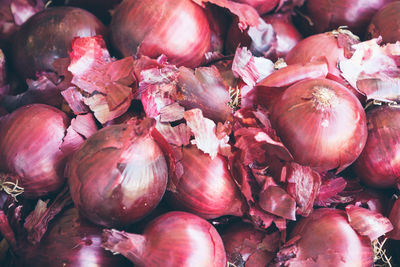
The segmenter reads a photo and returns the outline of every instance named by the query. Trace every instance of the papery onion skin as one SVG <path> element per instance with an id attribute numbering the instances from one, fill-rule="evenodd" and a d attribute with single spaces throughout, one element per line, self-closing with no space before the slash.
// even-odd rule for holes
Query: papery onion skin
<path id="1" fill-rule="evenodd" d="M 110 230 L 104 230 L 103 235 L 103 247 L 112 251 L 120 253 L 129 258 L 137 267 L 156 267 L 160 266 L 173 267 L 177 266 L 184 267 L 190 267 L 194 266 L 203 267 L 226 267 L 226 256 L 222 240 L 216 229 L 207 221 L 195 215 L 189 213 L 174 211 L 160 216 L 147 225 L 142 235 L 132 234 Z"/>
<path id="2" fill-rule="evenodd" d="M 151 136 L 150 132 L 154 126 L 151 120 L 147 119 L 139 124 L 130 124 L 113 125 L 102 129 L 90 137 L 73 156 L 67 167 L 68 182 L 73 200 L 76 206 L 85 217 L 99 225 L 116 227 L 128 225 L 142 218 L 153 210 L 163 197 L 166 188 L 168 177 L 168 168 L 165 157 L 160 146 Z"/>
<path id="3" fill-rule="evenodd" d="M 274 105 L 271 117 L 272 124 L 283 143 L 292 154 L 297 163 L 311 167 L 318 171 L 324 171 L 335 169 L 342 170 L 356 160 L 364 147 L 367 137 L 367 130 L 365 113 L 358 99 L 347 89 L 339 83 L 326 79 L 312 79 L 299 82 L 286 89 Z"/>
<path id="4" fill-rule="evenodd" d="M 16 261 L 13 266 L 25 266 L 40 267 L 44 266 L 55 267 L 63 266 L 86 267 L 93 267 L 100 266 L 104 267 L 119 266 L 132 266 L 132 264 L 121 256 L 113 255 L 109 252 L 104 250 L 101 246 L 101 238 L 102 228 L 91 223 L 82 218 L 76 208 L 70 208 L 64 212 L 52 222 L 45 236 L 37 246 L 23 246 L 21 250 L 17 251 Z"/>
<path id="5" fill-rule="evenodd" d="M 297 235 L 301 237 L 296 245 L 297 249 L 295 258 L 288 261 L 297 266 L 322 266 L 343 267 L 347 266 L 358 267 L 369 267 L 373 265 L 373 252 L 370 240 L 366 237 L 358 235 L 348 222 L 345 212 L 341 210 L 322 208 L 315 211 L 305 218 L 302 218 L 295 226 L 290 236 L 291 239 Z"/>
<path id="6" fill-rule="evenodd" d="M 45 71 L 55 71 L 53 65 L 54 59 L 67 57 L 72 50 L 72 40 L 76 37 L 86 37 L 98 35 L 104 35 L 106 31 L 105 26 L 92 14 L 82 9 L 71 7 L 56 7 L 46 9 L 38 13 L 33 16 L 21 26 L 21 29 L 17 32 L 13 41 L 12 52 L 12 59 L 14 67 L 21 78 L 35 78 L 36 72 Z"/>
<path id="7" fill-rule="evenodd" d="M 63 153 L 60 149 L 66 130 L 69 125 L 70 121 L 65 113 L 53 107 L 42 104 L 33 104 L 19 108 L 10 115 L 2 122 L 0 130 L 0 170 L 9 174 L 18 176 L 18 184 L 24 188 L 24 195 L 27 197 L 39 197 L 58 190 L 64 184 L 65 180 L 63 173 L 67 155 Z"/>
<path id="8" fill-rule="evenodd" d="M 384 6 L 381 10 L 379 10 L 372 19 L 368 28 L 367 35 L 367 39 L 382 37 L 382 41 L 385 43 L 394 43 L 400 40 L 400 1 L 395 1 Z"/>
<path id="9" fill-rule="evenodd" d="M 307 0 L 304 6 L 303 12 L 313 22 L 313 26 L 309 26 L 308 22 L 304 22 L 305 26 L 310 28 L 315 33 L 320 33 L 338 28 L 340 26 L 348 26 L 349 30 L 358 35 L 363 36 L 365 33 L 366 28 L 371 19 L 377 11 L 392 0 L 354 0 L 350 1 L 346 0 L 338 0 L 334 1 L 328 0 Z"/>
<path id="10" fill-rule="evenodd" d="M 182 166 L 182 176 L 176 181 L 170 181 L 173 185 L 168 195 L 172 207 L 179 208 L 197 215 L 206 219 L 211 219 L 226 215 L 242 216 L 245 204 L 242 199 L 239 191 L 229 171 L 227 160 L 218 154 L 213 160 L 209 155 L 202 152 L 195 146 L 182 148 L 182 159 L 176 164 Z"/>
<path id="11" fill-rule="evenodd" d="M 361 180 L 369 186 L 381 188 L 394 187 L 400 180 L 400 163 L 398 159 L 400 156 L 400 110 L 397 108 L 384 105 L 367 111 L 368 138 L 364 149 L 354 165 L 355 172 Z"/>
<path id="12" fill-rule="evenodd" d="M 170 63 L 180 66 L 195 67 L 199 65 L 204 59 L 204 54 L 209 51 L 211 39 L 211 33 L 207 18 L 202 8 L 190 0 L 177 0 L 173 1 L 153 0 L 125 0 L 118 7 L 113 15 L 110 27 L 112 44 L 118 51 L 124 57 L 138 54 L 156 58 L 162 54 L 166 55 Z"/>

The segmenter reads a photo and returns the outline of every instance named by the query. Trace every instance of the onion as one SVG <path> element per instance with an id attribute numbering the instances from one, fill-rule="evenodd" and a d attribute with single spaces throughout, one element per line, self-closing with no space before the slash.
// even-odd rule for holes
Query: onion
<path id="1" fill-rule="evenodd" d="M 101 34 L 105 34 L 105 29 L 103 24 L 92 14 L 82 9 L 70 7 L 56 7 L 46 9 L 36 14 L 23 24 L 13 40 L 12 53 L 13 64 L 18 74 L 23 78 L 35 78 L 36 73 L 42 71 L 55 71 L 53 64 L 54 60 L 58 58 L 68 57 L 72 49 L 72 40 L 76 37 L 87 37 Z"/>
<path id="2" fill-rule="evenodd" d="M 388 43 L 394 43 L 400 40 L 400 1 L 395 1 L 390 3 L 385 6 L 377 13 L 375 15 L 372 19 L 369 26 L 368 25 L 367 38 L 369 39 L 373 38 L 382 37 L 383 42 Z"/>
<path id="3" fill-rule="evenodd" d="M 367 111 L 368 137 L 365 147 L 360 156 L 354 164 L 354 168 L 356 173 L 362 181 L 368 185 L 381 188 L 386 187 L 393 187 L 399 182 L 400 170 L 400 162 L 397 160 L 400 155 L 400 111 L 397 107 L 382 106 Z"/>
<path id="4" fill-rule="evenodd" d="M 16 252 L 15 266 L 30 266 L 34 267 L 39 266 L 80 266 L 91 267 L 100 266 L 104 267 L 119 266 L 132 266 L 127 260 L 120 256 L 115 256 L 101 248 L 101 236 L 102 228 L 92 224 L 83 219 L 79 216 L 78 209 L 72 208 L 67 210 L 51 224 L 45 236 L 37 246 L 32 246 L 26 245 Z"/>
<path id="5" fill-rule="evenodd" d="M 97 224 L 107 226 L 119 226 L 128 225 L 142 218 L 154 209 L 163 197 L 166 188 L 168 176 L 168 166 L 159 141 L 152 137 L 155 121 L 147 119 L 137 124 L 131 121 L 131 124 L 112 125 L 102 129 L 90 137 L 73 156 L 68 165 L 67 175 L 72 198 L 76 206 L 85 217 Z"/>
<path id="6" fill-rule="evenodd" d="M 155 58 L 163 54 L 167 56 L 170 63 L 190 67 L 198 66 L 204 60 L 204 54 L 209 51 L 211 34 L 207 18 L 202 8 L 190 0 L 177 0 L 173 1 L 153 0 L 125 0 L 116 10 L 112 18 L 111 25 L 111 40 L 114 47 L 124 56 L 129 56 L 135 54 L 144 55 Z"/>
<path id="7" fill-rule="evenodd" d="M 200 267 L 226 267 L 226 257 L 222 240 L 215 228 L 207 221 L 195 215 L 184 212 L 169 212 L 157 218 L 147 225 L 142 235 L 126 233 L 113 230 L 103 230 L 103 247 L 115 253 L 120 253 L 132 261 L 136 266 L 157 267 L 159 266 L 172 267 L 178 266 L 183 267 L 195 266 Z"/>
<path id="8" fill-rule="evenodd" d="M 389 219 L 391 222 L 393 226 L 393 230 L 392 231 L 388 233 L 388 237 L 392 239 L 399 240 L 400 240 L 400 199 L 397 199 L 394 204 L 389 215 Z"/>
<path id="9" fill-rule="evenodd" d="M 285 250 L 278 253 L 278 258 L 288 257 L 292 258 L 284 262 L 289 266 L 336 266 L 369 267 L 373 265 L 373 252 L 371 243 L 368 237 L 358 235 L 356 231 L 348 224 L 346 213 L 341 210 L 323 208 L 314 211 L 311 215 L 300 220 L 295 226 L 289 238 L 300 238 L 294 245 L 294 248 L 289 248 L 294 251 L 289 256 Z"/>
<path id="10" fill-rule="evenodd" d="M 303 22 L 309 24 L 306 26 L 311 28 L 311 31 L 315 33 L 320 33 L 338 28 L 340 26 L 348 26 L 349 30 L 358 35 L 363 36 L 366 28 L 371 19 L 379 9 L 392 0 L 354 0 L 350 1 L 346 0 L 338 0 L 334 1 L 328 0 L 307 0 L 302 11 L 314 25 L 310 26 L 311 23 Z"/>
<path id="11" fill-rule="evenodd" d="M 271 11 L 277 7 L 280 1 L 278 0 L 235 0 L 233 1 L 249 5 L 255 8 L 260 15 L 267 13 Z"/>
<path id="12" fill-rule="evenodd" d="M 68 126 L 70 121 L 66 114 L 56 108 L 42 104 L 32 104 L 20 108 L 15 111 L 2 122 L 0 130 L 0 170 L 7 173 L 15 184 L 18 179 L 18 184 L 24 188 L 24 193 L 26 197 L 39 197 L 58 190 L 64 184 L 65 180 L 63 173 L 67 154 L 60 150 Z"/>
<path id="13" fill-rule="evenodd" d="M 341 84 L 327 79 L 311 79 L 296 83 L 285 90 L 274 105 L 271 116 L 271 121 L 283 143 L 293 155 L 295 161 L 302 165 L 309 165 L 319 172 L 338 168 L 338 173 L 356 160 L 365 145 L 367 137 L 367 131 L 365 113 L 358 99 Z"/>
<path id="14" fill-rule="evenodd" d="M 241 198 L 240 193 L 228 169 L 228 163 L 226 159 L 219 155 L 212 159 L 210 156 L 202 152 L 194 146 L 182 148 L 182 158 L 177 164 L 177 169 L 182 171 L 181 176 L 178 174 L 178 179 L 172 179 L 169 186 L 171 201 L 174 207 L 178 207 L 187 211 L 193 213 L 206 219 L 216 218 L 225 215 L 231 215 L 242 216 L 245 204 Z"/>

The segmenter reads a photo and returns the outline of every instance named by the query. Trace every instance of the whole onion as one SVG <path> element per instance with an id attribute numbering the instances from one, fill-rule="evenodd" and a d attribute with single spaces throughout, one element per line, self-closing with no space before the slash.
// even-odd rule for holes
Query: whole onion
<path id="1" fill-rule="evenodd" d="M 395 240 L 400 240 L 400 199 L 397 199 L 394 204 L 389 215 L 389 219 L 393 226 L 393 230 L 392 231 L 388 233 L 388 237 Z"/>
<path id="2" fill-rule="evenodd" d="M 356 160 L 364 147 L 367 137 L 367 128 L 364 110 L 357 98 L 341 84 L 327 79 L 310 79 L 296 83 L 284 91 L 274 105 L 271 116 L 271 121 L 283 143 L 293 155 L 295 161 L 303 165 L 309 165 L 319 172 L 334 169 L 342 170 Z"/>
<path id="3" fill-rule="evenodd" d="M 0 171 L 7 173 L 11 178 L 18 179 L 18 184 L 24 188 L 24 195 L 28 197 L 40 197 L 57 190 L 64 184 L 65 179 L 63 175 L 67 154 L 60 150 L 61 145 L 70 121 L 66 114 L 56 108 L 42 104 L 33 104 L 19 108 L 3 120 L 0 129 Z"/>
<path id="4" fill-rule="evenodd" d="M 397 160 L 400 155 L 400 110 L 397 108 L 383 105 L 367 111 L 368 138 L 365 147 L 360 156 L 355 163 L 354 168 L 356 173 L 362 181 L 368 185 L 375 187 L 394 187 L 399 182 L 400 172 L 400 162 Z"/>
<path id="5" fill-rule="evenodd" d="M 155 58 L 162 54 L 166 55 L 171 64 L 182 65 L 189 67 L 196 67 L 203 61 L 205 53 L 209 51 L 211 39 L 210 29 L 205 11 L 191 0 L 177 0 L 173 1 L 155 0 L 125 0 L 118 6 L 113 15 L 110 27 L 111 31 L 111 40 L 113 45 L 119 52 L 123 56 L 130 56 L 134 54 L 144 55 Z"/>
<path id="6" fill-rule="evenodd" d="M 15 69 L 22 78 L 35 78 L 36 72 L 45 71 L 55 71 L 53 64 L 54 60 L 58 58 L 68 57 L 72 49 L 72 40 L 76 37 L 86 37 L 105 34 L 105 27 L 94 15 L 82 9 L 71 7 L 55 7 L 46 9 L 36 14 L 23 24 L 18 32 L 17 32 L 13 41 L 12 52 L 12 61 Z"/>
<path id="7" fill-rule="evenodd" d="M 107 226 L 119 226 L 128 225 L 142 218 L 154 209 L 163 197 L 166 188 L 168 177 L 168 166 L 160 143 L 152 137 L 155 121 L 151 119 L 146 119 L 141 122 L 132 122 L 128 124 L 114 125 L 103 128 L 86 140 L 79 150 L 75 152 L 68 165 L 67 174 L 71 195 L 76 206 L 85 217 L 97 224 Z"/>
<path id="8" fill-rule="evenodd" d="M 348 222 L 345 211 L 340 210 L 324 208 L 316 210 L 307 217 L 300 220 L 295 226 L 289 237 L 294 238 L 298 235 L 299 239 L 295 246 L 293 254 L 287 256 L 292 258 L 287 261 L 285 266 L 338 266 L 343 267 L 347 266 L 358 267 L 369 267 L 373 265 L 373 252 L 371 243 L 368 237 L 358 235 L 356 231 L 352 228 Z"/>
<path id="9" fill-rule="evenodd" d="M 40 243 L 35 246 L 26 245 L 16 252 L 15 266 L 30 266 L 34 267 L 45 266 L 54 267 L 58 266 L 93 267 L 100 266 L 104 267 L 119 266 L 132 266 L 132 264 L 123 257 L 113 255 L 101 247 L 101 238 L 102 228 L 93 224 L 88 222 L 79 216 L 79 211 L 75 208 L 70 208 L 64 212 L 52 222 L 46 234 Z"/>
<path id="10" fill-rule="evenodd" d="M 302 11 L 312 21 L 313 25 L 311 27 L 308 22 L 304 22 L 304 24 L 309 24 L 304 27 L 310 27 L 313 33 L 320 33 L 336 29 L 340 26 L 348 26 L 349 30 L 358 35 L 363 36 L 367 26 L 371 19 L 377 11 L 392 0 L 354 0 L 350 1 L 346 0 L 337 0 L 333 1 L 329 0 L 307 0 Z"/>
<path id="11" fill-rule="evenodd" d="M 384 6 L 381 10 L 379 10 L 372 19 L 368 27 L 367 36 L 368 39 L 372 38 L 376 38 L 380 36 L 382 37 L 383 42 L 388 43 L 394 43 L 400 40 L 400 1 L 395 1 Z"/>
<path id="12" fill-rule="evenodd" d="M 239 191 L 228 169 L 228 163 L 226 159 L 219 155 L 213 159 L 208 155 L 202 152 L 196 146 L 184 147 L 182 153 L 182 158 L 177 164 L 177 169 L 182 169 L 182 174 L 176 179 L 172 179 L 169 193 L 171 206 L 180 208 L 204 218 L 209 219 L 215 218 L 226 215 L 231 215 L 242 216 L 245 204 L 242 199 Z"/>
<path id="13" fill-rule="evenodd" d="M 226 267 L 226 256 L 222 240 L 216 229 L 207 221 L 195 215 L 189 213 L 176 211 L 167 213 L 157 218 L 147 225 L 142 235 L 116 231 L 117 230 L 103 230 L 103 247 L 115 253 L 120 253 L 132 261 L 137 267 L 160 267 L 158 266 L 173 267 L 177 266 L 184 267 Z"/>

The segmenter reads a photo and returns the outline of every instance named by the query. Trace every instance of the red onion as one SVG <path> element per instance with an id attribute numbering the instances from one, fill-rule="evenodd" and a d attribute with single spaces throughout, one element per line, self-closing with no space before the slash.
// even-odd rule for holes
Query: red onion
<path id="1" fill-rule="evenodd" d="M 400 111 L 398 108 L 386 106 L 380 106 L 378 107 L 367 111 L 368 137 L 365 147 L 360 156 L 354 164 L 354 168 L 356 173 L 362 181 L 368 185 L 381 188 L 386 187 L 394 187 L 399 182 L 400 170 L 400 162 L 397 160 L 400 155 Z"/>
<path id="2" fill-rule="evenodd" d="M 190 0 L 177 0 L 173 1 L 153 0 L 126 0 L 117 8 L 112 18 L 111 25 L 111 40 L 114 47 L 124 56 L 129 56 L 135 54 L 145 55 L 154 58 L 164 53 L 172 64 L 193 67 L 197 66 L 203 61 L 205 53 L 209 51 L 210 45 L 210 29 L 207 18 L 202 8 Z"/>
<path id="3" fill-rule="evenodd" d="M 147 118 L 142 122 L 109 126 L 99 131 L 90 137 L 73 156 L 68 165 L 67 175 L 72 198 L 76 206 L 88 219 L 97 224 L 107 226 L 117 226 L 128 225 L 142 218 L 154 209 L 163 197 L 166 188 L 168 176 L 168 166 L 159 141 L 152 137 L 155 121 Z"/>
<path id="4" fill-rule="evenodd" d="M 377 13 L 375 15 L 372 19 L 368 27 L 367 38 L 369 39 L 373 38 L 382 37 L 383 42 L 388 43 L 394 43 L 400 40 L 400 1 L 395 1 L 390 3 L 385 6 Z"/>
<path id="5" fill-rule="evenodd" d="M 169 189 L 170 193 L 171 201 L 174 207 L 178 207 L 195 214 L 206 219 L 216 218 L 225 215 L 231 215 L 242 216 L 245 204 L 241 198 L 240 193 L 228 169 L 228 163 L 226 159 L 219 155 L 213 159 L 208 155 L 202 152 L 195 146 L 183 148 L 182 154 L 182 158 L 177 164 L 177 169 L 182 171 L 177 178 L 170 181 Z"/>
<path id="6" fill-rule="evenodd" d="M 45 236 L 37 246 L 23 246 L 21 250 L 16 251 L 16 262 L 14 266 L 30 266 L 34 267 L 45 266 L 65 266 L 88 267 L 103 266 L 101 267 L 122 266 L 132 266 L 127 260 L 120 256 L 115 256 L 101 248 L 101 236 L 102 228 L 92 224 L 83 219 L 79 216 L 78 209 L 71 208 L 67 210 L 51 224 Z"/>
<path id="7" fill-rule="evenodd" d="M 222 240 L 215 228 L 207 221 L 195 215 L 184 212 L 169 212 L 157 218 L 147 225 L 142 235 L 134 234 L 112 230 L 103 230 L 103 247 L 115 253 L 120 253 L 132 261 L 136 266 L 157 267 L 161 266 L 170 267 L 180 266 L 181 267 L 190 267 L 194 266 L 203 267 L 226 267 L 226 257 Z"/>
<path id="8" fill-rule="evenodd" d="M 275 104 L 271 116 L 271 121 L 283 143 L 293 155 L 295 161 L 303 165 L 308 165 L 319 171 L 334 169 L 342 170 L 356 160 L 365 145 L 367 137 L 367 131 L 365 113 L 358 99 L 341 84 L 327 79 L 311 79 L 296 83 L 285 90 Z"/>
<path id="9" fill-rule="evenodd" d="M 376 12 L 386 4 L 393 0 L 354 0 L 350 1 L 346 0 L 337 0 L 333 1 L 329 0 L 308 0 L 305 4 L 303 10 L 304 13 L 314 25 L 310 26 L 309 22 L 303 22 L 315 33 L 320 33 L 338 28 L 340 26 L 348 26 L 349 30 L 358 35 L 363 36 L 369 22 Z"/>
<path id="10" fill-rule="evenodd" d="M 284 259 L 286 266 L 337 266 L 368 267 L 373 266 L 373 252 L 371 243 L 368 237 L 358 235 L 356 231 L 348 224 L 346 213 L 341 210 L 323 208 L 314 211 L 311 215 L 300 220 L 295 226 L 289 237 L 294 239 L 298 238 L 298 240 L 293 246 L 285 249 L 278 253 L 278 258 Z"/>
<path id="11" fill-rule="evenodd" d="M 267 13 L 271 11 L 277 7 L 280 1 L 278 0 L 235 0 L 233 1 L 249 5 L 255 8 L 260 15 Z"/>
<path id="12" fill-rule="evenodd" d="M 389 234 L 388 232 L 388 237 L 392 239 L 399 240 L 400 240 L 400 199 L 397 199 L 394 204 L 389 215 L 389 219 L 391 222 L 394 228 L 393 229 Z"/>
<path id="13" fill-rule="evenodd" d="M 70 121 L 66 114 L 59 110 L 53 107 L 41 104 L 32 104 L 20 108 L 15 111 L 2 122 L 0 130 L 0 170 L 9 174 L 11 178 L 18 179 L 18 184 L 23 187 L 25 196 L 30 197 L 39 197 L 58 190 L 65 182 L 63 174 L 67 154 L 60 150 L 68 126 Z"/>
<path id="14" fill-rule="evenodd" d="M 70 7 L 57 7 L 46 9 L 36 14 L 23 24 L 13 40 L 12 53 L 12 58 L 15 69 L 22 78 L 35 78 L 36 72 L 43 71 L 55 71 L 53 64 L 54 60 L 58 58 L 67 57 L 71 51 L 72 40 L 76 37 L 85 37 L 105 34 L 105 29 L 103 24 L 92 14 L 82 9 Z"/>

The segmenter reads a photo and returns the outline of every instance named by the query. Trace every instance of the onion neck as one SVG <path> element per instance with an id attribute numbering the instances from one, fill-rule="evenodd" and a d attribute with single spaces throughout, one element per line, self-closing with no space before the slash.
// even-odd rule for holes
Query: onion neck
<path id="1" fill-rule="evenodd" d="M 336 106 L 338 102 L 338 99 L 334 91 L 329 88 L 321 86 L 316 86 L 313 88 L 312 95 L 312 99 L 311 97 L 314 106 L 317 110 L 324 111 L 328 109 L 332 108 Z"/>

